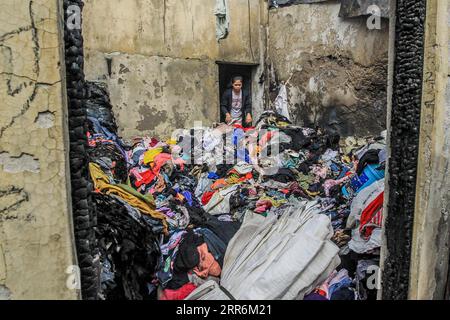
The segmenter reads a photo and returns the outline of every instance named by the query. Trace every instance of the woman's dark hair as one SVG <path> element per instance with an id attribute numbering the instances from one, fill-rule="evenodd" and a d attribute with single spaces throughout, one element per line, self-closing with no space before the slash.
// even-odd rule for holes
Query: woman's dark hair
<path id="1" fill-rule="evenodd" d="M 241 76 L 233 76 L 232 80 L 232 84 L 237 81 L 239 81 L 243 82 L 243 77 Z"/>

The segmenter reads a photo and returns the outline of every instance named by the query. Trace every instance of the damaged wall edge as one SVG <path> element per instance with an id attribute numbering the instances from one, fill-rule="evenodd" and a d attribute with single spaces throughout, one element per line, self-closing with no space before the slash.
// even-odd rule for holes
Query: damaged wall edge
<path id="1" fill-rule="evenodd" d="M 87 152 L 88 145 L 87 136 L 87 114 L 86 109 L 87 89 L 84 74 L 84 54 L 82 33 L 80 28 L 69 29 L 67 23 L 71 13 L 66 9 L 70 6 L 76 6 L 80 8 L 80 20 L 82 9 L 84 4 L 82 0 L 64 0 L 63 4 L 65 21 L 64 26 L 65 54 L 67 95 L 68 103 L 69 135 L 70 145 L 69 152 L 72 193 L 72 206 L 76 248 L 81 275 L 81 288 L 82 298 L 86 300 L 97 299 L 99 286 L 98 282 L 99 276 L 99 261 L 96 253 L 94 228 L 95 220 L 91 193 L 93 186 L 90 180 L 88 168 L 89 160 Z"/>
<path id="2" fill-rule="evenodd" d="M 385 300 L 404 300 L 408 299 L 409 287 L 412 243 L 416 196 L 417 166 L 419 154 L 419 144 L 422 92 L 423 76 L 426 4 L 426 0 L 397 0 L 395 12 L 395 52 L 391 52 L 393 60 L 392 84 L 390 102 L 391 108 L 389 125 L 390 129 L 389 140 L 390 158 L 388 166 L 388 191 L 386 195 L 385 204 L 387 214 L 385 219 L 382 274 L 382 288 L 379 297 Z"/>
<path id="3" fill-rule="evenodd" d="M 64 11 L 64 1 L 57 0 L 58 17 L 57 21 L 58 25 L 58 34 L 60 46 L 59 50 L 61 59 L 60 67 L 61 79 L 62 79 L 61 83 L 62 115 L 62 126 L 64 150 L 66 151 L 70 149 L 69 118 L 67 87 L 66 82 L 67 72 L 65 62 L 65 24 L 66 24 Z M 69 230 L 72 243 L 72 260 L 75 265 L 79 265 L 77 253 L 73 211 L 72 189 L 71 180 L 66 178 L 65 184 L 66 188 L 67 203 L 69 216 L 68 217 L 68 222 L 71 230 Z M 65 158 L 65 172 L 71 173 L 69 152 L 64 152 Z M 81 290 L 76 290 L 75 298 L 79 301 L 82 297 Z M 36 117 L 35 123 L 38 119 Z M 79 282 L 80 278 L 77 279 Z"/>

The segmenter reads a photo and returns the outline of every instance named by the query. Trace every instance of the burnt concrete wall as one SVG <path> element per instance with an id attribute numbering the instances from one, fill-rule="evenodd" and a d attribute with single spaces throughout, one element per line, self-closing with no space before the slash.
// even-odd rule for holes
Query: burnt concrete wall
<path id="1" fill-rule="evenodd" d="M 389 126 L 389 150 L 388 173 L 386 181 L 387 186 L 385 196 L 384 235 L 382 254 L 382 289 L 379 297 L 386 300 L 402 300 L 407 299 L 410 292 L 410 272 L 413 236 L 413 227 L 415 222 L 416 184 L 423 183 L 418 175 L 418 161 L 421 151 L 419 147 L 421 136 L 421 114 L 423 101 L 422 90 L 425 86 L 424 73 L 424 52 L 428 51 L 425 44 L 427 5 L 425 0 L 395 0 L 396 8 L 394 35 L 392 39 L 394 48 L 392 52 L 392 75 L 389 102 L 390 109 Z M 431 275 L 424 273 L 427 277 Z"/>
<path id="2" fill-rule="evenodd" d="M 389 25 L 388 20 L 382 19 L 380 29 L 369 30 L 367 26 L 367 17 L 360 17 L 345 19 L 339 17 L 340 1 L 328 1 L 322 3 L 300 4 L 270 10 L 268 23 L 269 27 L 268 52 L 269 63 L 271 63 L 270 98 L 273 102 L 278 92 L 278 85 L 287 82 L 291 118 L 296 123 L 302 125 L 319 125 L 337 130 L 342 136 L 353 135 L 360 136 L 378 134 L 386 128 L 386 97 Z"/>
<path id="3" fill-rule="evenodd" d="M 70 168 L 70 177 L 72 196 L 72 212 L 74 223 L 75 245 L 76 245 L 81 286 L 80 286 L 82 298 L 91 300 L 98 298 L 100 263 L 94 229 L 97 225 L 94 207 L 92 200 L 93 185 L 89 173 L 88 166 L 89 162 L 87 134 L 88 130 L 87 115 L 87 102 L 92 96 L 84 77 L 84 60 L 83 39 L 80 25 L 72 28 L 73 9 L 76 8 L 82 18 L 83 0 L 63 0 L 64 14 L 64 40 L 66 72 L 66 83 L 68 104 L 69 126 L 69 136 L 70 146 L 69 150 Z"/>
<path id="4" fill-rule="evenodd" d="M 208 124 L 219 120 L 219 100 L 218 67 L 215 61 L 222 61 L 242 63 L 261 63 L 265 46 L 263 42 L 265 38 L 262 23 L 267 14 L 267 3 L 262 0 L 229 0 L 230 22 L 230 32 L 227 38 L 216 42 L 216 19 L 214 13 L 215 0 L 116 0 L 113 5 L 110 0 L 85 0 L 83 19 L 83 33 L 85 41 L 85 73 L 88 80 L 107 82 L 119 128 L 119 133 L 126 138 L 144 134 L 170 135 L 174 129 L 193 125 L 194 120 L 200 120 Z M 263 86 L 256 83 L 262 72 L 262 67 L 255 70 L 253 92 L 255 113 L 262 111 L 262 98 Z"/>

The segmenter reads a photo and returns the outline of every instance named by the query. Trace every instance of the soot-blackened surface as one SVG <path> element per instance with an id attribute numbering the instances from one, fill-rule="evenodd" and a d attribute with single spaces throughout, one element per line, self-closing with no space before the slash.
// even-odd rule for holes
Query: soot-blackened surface
<path id="1" fill-rule="evenodd" d="M 64 31 L 66 74 L 68 105 L 70 150 L 69 152 L 72 193 L 73 217 L 78 263 L 81 273 L 81 289 L 83 299 L 97 299 L 99 287 L 99 260 L 95 258 L 97 253 L 94 227 L 96 223 L 91 194 L 93 187 L 89 179 L 88 162 L 89 164 L 87 133 L 88 129 L 86 108 L 87 90 L 83 68 L 84 61 L 83 40 L 81 27 L 70 30 L 65 22 Z M 67 10 L 70 6 L 78 6 L 81 12 L 84 3 L 80 0 L 64 0 L 63 6 L 66 23 L 73 13 Z"/>
<path id="2" fill-rule="evenodd" d="M 383 283 L 382 299 L 407 299 L 409 286 L 409 276 L 416 188 L 417 166 L 419 147 L 419 135 L 424 55 L 424 37 L 426 6 L 426 0 L 397 0 L 394 75 L 391 122 L 391 156 L 389 166 L 389 181 L 388 212 L 385 228 L 388 252 L 382 277 Z"/>

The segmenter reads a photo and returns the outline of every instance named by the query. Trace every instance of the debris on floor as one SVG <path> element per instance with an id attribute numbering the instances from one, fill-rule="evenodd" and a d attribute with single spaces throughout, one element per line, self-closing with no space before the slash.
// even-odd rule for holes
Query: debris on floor
<path id="1" fill-rule="evenodd" d="M 273 111 L 266 111 L 252 128 L 219 124 L 212 127 L 192 128 L 163 139 L 145 136 L 126 141 L 119 139 L 108 99 L 99 99 L 88 107 L 89 121 L 90 172 L 94 188 L 97 239 L 101 264 L 101 299 L 158 299 L 162 300 L 253 299 L 358 300 L 374 299 L 376 294 L 383 214 L 384 170 L 386 159 L 386 134 L 373 138 L 358 139 L 351 137 L 344 139 L 321 130 L 294 126 L 287 118 Z"/>

